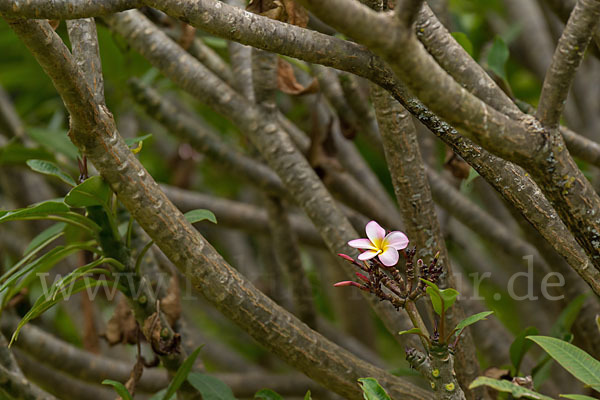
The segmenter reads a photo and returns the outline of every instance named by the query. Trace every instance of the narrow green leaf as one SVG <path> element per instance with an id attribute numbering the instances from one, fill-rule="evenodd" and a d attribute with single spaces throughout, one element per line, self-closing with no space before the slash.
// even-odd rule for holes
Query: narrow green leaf
<path id="1" fill-rule="evenodd" d="M 163 400 L 166 393 L 167 389 L 165 388 L 154 394 L 149 400 Z"/>
<path id="2" fill-rule="evenodd" d="M 92 176 L 72 189 L 65 197 L 64 202 L 73 207 L 86 207 L 98 205 L 108 208 L 108 203 L 112 192 L 110 188 L 100 176 Z"/>
<path id="3" fill-rule="evenodd" d="M 9 345 L 10 346 L 18 339 L 18 335 L 23 326 L 33 319 L 37 317 L 58 303 L 63 300 L 88 288 L 90 288 L 104 284 L 105 281 L 89 280 L 87 281 L 77 281 L 69 288 L 68 292 L 64 292 L 62 296 L 52 299 L 43 294 L 38 298 L 28 313 L 21 320 L 11 338 Z"/>
<path id="4" fill-rule="evenodd" d="M 176 373 L 168 387 L 163 399 L 168 400 L 174 395 L 181 385 L 185 382 L 188 377 L 188 375 L 192 369 L 197 358 L 203 346 L 200 346 L 190 354 L 178 369 Z"/>
<path id="5" fill-rule="evenodd" d="M 553 400 L 552 398 L 512 383 L 506 380 L 498 380 L 487 377 L 480 376 L 473 381 L 469 386 L 469 390 L 481 386 L 487 386 L 501 392 L 510 393 L 515 398 L 523 398 L 537 400 Z"/>
<path id="6" fill-rule="evenodd" d="M 573 345 L 562 340 L 556 338 L 544 336 L 528 336 L 527 338 L 533 341 L 540 346 L 558 363 L 576 378 L 585 384 L 592 387 L 597 390 L 600 386 L 600 362 L 584 351 Z"/>
<path id="7" fill-rule="evenodd" d="M 500 36 L 496 36 L 493 43 L 491 48 L 487 57 L 487 63 L 490 69 L 496 74 L 500 77 L 507 81 L 506 69 L 506 63 L 509 57 L 509 50 L 507 46 L 503 40 Z"/>
<path id="8" fill-rule="evenodd" d="M 22 164 L 31 159 L 36 159 L 53 160 L 54 158 L 53 154 L 46 150 L 40 147 L 33 148 L 24 146 L 24 145 L 16 141 L 11 141 L 0 149 L 0 165 L 15 164 Z"/>
<path id="9" fill-rule="evenodd" d="M 188 382 L 201 393 L 203 400 L 235 400 L 233 393 L 227 385 L 217 378 L 211 376 L 198 373 L 190 373 L 188 377 Z"/>
<path id="10" fill-rule="evenodd" d="M 509 351 L 511 362 L 515 370 L 513 375 L 516 376 L 520 370 L 520 365 L 524 357 L 527 352 L 532 346 L 533 342 L 526 340 L 526 336 L 535 335 L 539 333 L 538 329 L 534 327 L 528 327 L 518 334 L 511 345 Z"/>
<path id="11" fill-rule="evenodd" d="M 283 397 L 274 391 L 270 389 L 263 389 L 255 393 L 254 398 L 254 399 L 267 400 L 284 400 Z"/>
<path id="12" fill-rule="evenodd" d="M 387 393 L 380 385 L 376 379 L 368 377 L 370 378 L 359 378 L 358 381 L 360 386 L 363 391 L 363 395 L 365 400 L 391 400 L 390 396 Z"/>
<path id="13" fill-rule="evenodd" d="M 35 159 L 31 159 L 26 162 L 29 167 L 33 170 L 40 173 L 57 177 L 64 182 L 72 186 L 76 186 L 76 184 L 72 177 L 65 173 L 62 169 L 52 162 L 43 160 Z"/>
<path id="14" fill-rule="evenodd" d="M 60 214 L 69 212 L 69 207 L 64 203 L 63 199 L 52 199 L 32 205 L 28 207 L 10 211 L 0 217 L 0 223 L 8 221 L 37 218 L 42 219 L 52 214 Z"/>
<path id="15" fill-rule="evenodd" d="M 470 316 L 464 319 L 457 324 L 454 330 L 454 332 L 458 332 L 460 335 L 460 332 L 468 326 L 469 326 L 481 320 L 485 320 L 488 316 L 494 313 L 493 311 L 484 311 L 486 312 L 481 312 Z"/>
<path id="16" fill-rule="evenodd" d="M 308 390 L 304 397 L 304 400 L 312 400 L 311 392 L 312 391 Z"/>
<path id="17" fill-rule="evenodd" d="M 68 137 L 66 130 L 60 130 L 37 128 L 33 127 L 28 129 L 28 136 L 38 143 L 54 152 L 58 152 L 65 155 L 74 161 L 78 157 L 79 153 L 78 149 L 73 144 Z"/>
<path id="18" fill-rule="evenodd" d="M 452 35 L 452 37 L 458 42 L 471 57 L 475 57 L 474 56 L 473 46 L 470 40 L 466 34 L 462 32 L 454 32 L 450 34 Z"/>
<path id="19" fill-rule="evenodd" d="M 550 335 L 551 336 L 559 339 L 571 331 L 572 326 L 576 319 L 586 300 L 592 293 L 582 293 L 570 302 L 560 314 L 551 328 Z"/>
<path id="20" fill-rule="evenodd" d="M 189 222 L 193 224 L 194 223 L 199 222 L 203 220 L 208 220 L 213 223 L 217 225 L 217 221 L 215 215 L 211 211 L 204 209 L 195 209 L 197 210 L 192 210 L 185 213 L 184 215 Z"/>
<path id="21" fill-rule="evenodd" d="M 598 400 L 594 398 L 589 396 L 577 394 L 561 394 L 558 396 L 565 398 L 573 400 Z"/>
<path id="22" fill-rule="evenodd" d="M 107 385 L 111 385 L 118 394 L 123 400 L 133 400 L 132 396 L 131 395 L 126 388 L 122 383 L 117 381 L 106 379 L 102 381 L 102 384 Z"/>
<path id="23" fill-rule="evenodd" d="M 45 246 L 51 242 L 64 234 L 65 223 L 58 223 L 51 226 L 43 231 L 31 240 L 24 252 L 25 256 L 39 248 L 41 246 Z"/>
<path id="24" fill-rule="evenodd" d="M 419 334 L 419 335 L 423 334 L 421 330 L 418 328 L 412 328 L 408 330 L 404 330 L 397 333 L 400 335 L 411 334 Z"/>
<path id="25" fill-rule="evenodd" d="M 127 145 L 127 146 L 131 147 L 136 145 L 141 142 L 143 142 L 149 139 L 154 135 L 151 134 L 147 134 L 142 136 L 131 138 L 125 138 L 124 140 Z"/>

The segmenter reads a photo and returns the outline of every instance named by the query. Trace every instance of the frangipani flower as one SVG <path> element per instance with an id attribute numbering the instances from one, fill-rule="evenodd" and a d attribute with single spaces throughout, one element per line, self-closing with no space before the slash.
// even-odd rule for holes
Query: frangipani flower
<path id="1" fill-rule="evenodd" d="M 382 264 L 386 266 L 393 266 L 398 262 L 399 256 L 398 251 L 405 249 L 408 245 L 409 241 L 406 235 L 399 231 L 393 231 L 386 235 L 385 230 L 375 221 L 370 221 L 366 226 L 366 232 L 368 239 L 362 238 L 349 241 L 348 245 L 355 248 L 366 250 L 358 256 L 358 260 L 367 260 L 378 256 Z"/>

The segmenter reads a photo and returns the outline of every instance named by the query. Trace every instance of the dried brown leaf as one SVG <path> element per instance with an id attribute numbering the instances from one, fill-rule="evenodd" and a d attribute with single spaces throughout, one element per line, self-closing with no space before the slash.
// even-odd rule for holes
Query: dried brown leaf
<path id="1" fill-rule="evenodd" d="M 161 310 L 166 317 L 172 328 L 180 317 L 182 311 L 180 297 L 180 292 L 179 281 L 175 275 L 170 278 L 170 283 L 167 294 L 161 301 Z"/>
<path id="2" fill-rule="evenodd" d="M 444 168 L 450 171 L 455 178 L 462 180 L 467 179 L 469 176 L 471 167 L 448 147 L 446 154 L 446 159 L 444 164 Z"/>
<path id="3" fill-rule="evenodd" d="M 192 43 L 195 38 L 196 28 L 186 23 L 182 22 L 181 30 L 181 35 L 178 42 L 183 49 L 188 50 Z"/>
<path id="4" fill-rule="evenodd" d="M 306 27 L 309 20 L 309 15 L 307 11 L 293 0 L 252 0 L 246 9 L 247 11 L 270 18 L 302 27 Z"/>
<path id="5" fill-rule="evenodd" d="M 164 326 L 158 313 L 155 312 L 145 320 L 143 326 L 143 333 L 146 339 L 151 345 L 154 352 L 159 355 L 166 355 L 180 352 L 181 335 L 173 332 L 170 327 Z"/>
<path id="6" fill-rule="evenodd" d="M 278 60 L 277 85 L 279 90 L 287 94 L 294 95 L 303 95 L 318 92 L 319 88 L 318 82 L 316 78 L 307 86 L 305 87 L 297 81 L 291 64 L 280 58 Z"/>
<path id="7" fill-rule="evenodd" d="M 122 297 L 116 307 L 113 315 L 107 324 L 106 330 L 103 336 L 107 341 L 111 345 L 122 343 L 133 344 L 137 343 L 138 337 L 138 327 L 132 310 L 125 297 Z"/>
<path id="8" fill-rule="evenodd" d="M 309 19 L 309 15 L 307 11 L 303 7 L 299 5 L 293 0 L 283 0 L 285 11 L 287 15 L 285 22 L 305 28 L 308 24 Z"/>
<path id="9" fill-rule="evenodd" d="M 52 20 L 48 20 L 48 22 L 53 30 L 55 30 L 59 27 L 61 20 L 58 20 L 54 19 Z"/>

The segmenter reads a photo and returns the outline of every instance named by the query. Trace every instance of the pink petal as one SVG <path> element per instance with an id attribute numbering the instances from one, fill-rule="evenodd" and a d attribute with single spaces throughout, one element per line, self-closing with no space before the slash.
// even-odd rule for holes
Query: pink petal
<path id="1" fill-rule="evenodd" d="M 379 260 L 386 266 L 393 266 L 397 264 L 399 257 L 398 252 L 394 247 L 390 246 L 388 246 L 383 253 L 379 254 Z"/>
<path id="2" fill-rule="evenodd" d="M 403 233 L 399 231 L 393 231 L 388 234 L 385 238 L 386 245 L 395 248 L 396 250 L 400 250 L 404 249 L 408 246 L 409 240 L 407 236 Z"/>
<path id="3" fill-rule="evenodd" d="M 372 258 L 379 254 L 381 252 L 378 250 L 368 250 L 364 252 L 360 254 L 359 253 L 358 259 L 361 260 L 367 260 Z"/>
<path id="4" fill-rule="evenodd" d="M 349 241 L 348 245 L 354 248 L 376 250 L 376 248 L 370 240 L 368 239 L 360 238 L 362 239 L 357 239 Z"/>
<path id="5" fill-rule="evenodd" d="M 366 232 L 367 236 L 371 241 L 374 245 L 380 242 L 385 237 L 386 233 L 384 229 L 375 221 L 370 221 L 366 226 Z"/>

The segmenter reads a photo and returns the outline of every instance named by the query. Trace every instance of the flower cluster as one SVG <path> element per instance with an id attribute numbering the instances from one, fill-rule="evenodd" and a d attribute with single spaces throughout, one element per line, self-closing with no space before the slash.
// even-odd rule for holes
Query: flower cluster
<path id="1" fill-rule="evenodd" d="M 386 234 L 385 230 L 375 221 L 370 221 L 366 227 L 367 239 L 356 239 L 348 242 L 349 246 L 365 250 L 357 257 L 360 262 L 345 254 L 337 254 L 359 268 L 367 274 L 357 272 L 356 275 L 361 282 L 349 281 L 338 282 L 334 286 L 338 287 L 345 286 L 355 286 L 362 290 L 375 294 L 379 299 L 388 301 L 398 308 L 403 308 L 408 300 L 414 301 L 425 293 L 426 285 L 421 279 L 436 283 L 442 272 L 442 267 L 438 263 L 438 252 L 427 266 L 420 258 L 414 263 L 416 248 L 407 249 L 409 240 L 404 233 L 397 231 Z M 399 252 L 404 257 L 404 277 L 397 266 L 399 259 Z"/>

